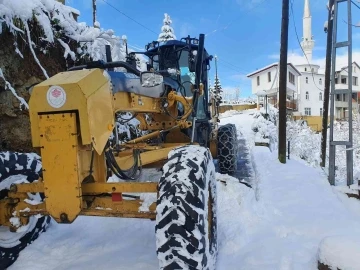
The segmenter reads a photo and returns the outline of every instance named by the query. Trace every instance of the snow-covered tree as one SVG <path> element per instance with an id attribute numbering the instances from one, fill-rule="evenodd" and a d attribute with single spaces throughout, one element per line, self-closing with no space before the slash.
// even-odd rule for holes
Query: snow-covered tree
<path id="1" fill-rule="evenodd" d="M 164 24 L 161 29 L 162 32 L 159 34 L 158 41 L 161 42 L 165 42 L 169 40 L 173 40 L 177 38 L 176 37 L 174 33 L 174 29 L 171 26 L 172 21 L 170 17 L 166 12 L 164 15 L 165 17 L 163 21 Z"/>
<path id="2" fill-rule="evenodd" d="M 216 96 L 218 100 L 222 100 L 223 98 L 222 99 L 223 95 L 222 93 L 223 91 L 221 85 L 220 80 L 218 76 L 215 76 L 214 83 L 214 90 L 215 98 Z"/>

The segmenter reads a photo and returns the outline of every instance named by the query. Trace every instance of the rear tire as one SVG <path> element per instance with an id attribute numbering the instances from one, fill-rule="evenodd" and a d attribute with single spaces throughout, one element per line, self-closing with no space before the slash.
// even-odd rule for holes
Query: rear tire
<path id="1" fill-rule="evenodd" d="M 33 242 L 41 233 L 45 231 L 50 221 L 50 217 L 46 216 L 38 217 L 33 216 L 29 218 L 29 223 L 24 227 L 22 232 L 10 233 L 7 227 L 0 226 L 0 269 L 5 269 L 15 262 L 18 256 L 20 251 Z M 39 158 L 34 155 L 11 152 L 0 152 L 0 200 L 7 197 L 8 189 L 12 183 L 19 181 L 20 177 L 16 177 L 16 175 L 24 175 L 27 182 L 32 182 L 38 179 L 41 173 L 41 162 Z M 43 194 L 35 194 L 34 196 L 39 196 L 43 199 Z"/>
<path id="2" fill-rule="evenodd" d="M 217 229 L 216 206 L 216 189 L 215 170 L 210 151 L 206 148 L 198 146 L 185 146 L 173 150 L 168 154 L 169 159 L 163 168 L 163 173 L 159 183 L 159 195 L 157 203 L 156 230 L 156 243 L 160 269 L 172 270 L 177 269 L 215 269 L 216 258 L 217 254 Z"/>
<path id="3" fill-rule="evenodd" d="M 235 172 L 237 168 L 237 137 L 236 126 L 233 124 L 225 124 L 227 125 L 220 126 L 218 130 L 218 157 L 219 167 L 220 173 L 225 174 L 231 174 Z"/>

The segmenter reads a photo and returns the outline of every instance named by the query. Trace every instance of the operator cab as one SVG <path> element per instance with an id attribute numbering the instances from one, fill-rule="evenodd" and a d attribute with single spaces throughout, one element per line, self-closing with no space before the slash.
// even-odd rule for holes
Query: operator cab
<path id="1" fill-rule="evenodd" d="M 195 72 L 196 64 L 196 58 L 198 51 L 198 39 L 192 38 L 188 37 L 180 40 L 170 40 L 160 45 L 160 42 L 154 41 L 145 46 L 147 52 L 143 53 L 150 59 L 146 70 L 157 72 L 163 75 L 165 87 L 170 87 L 179 94 L 188 97 L 193 97 L 192 87 L 196 87 L 196 76 Z M 204 48 L 203 62 L 200 81 L 204 86 L 204 95 L 200 97 L 197 104 L 198 108 L 197 119 L 205 119 L 208 109 L 206 105 L 208 102 L 208 80 L 207 76 L 212 56 L 209 56 Z"/>

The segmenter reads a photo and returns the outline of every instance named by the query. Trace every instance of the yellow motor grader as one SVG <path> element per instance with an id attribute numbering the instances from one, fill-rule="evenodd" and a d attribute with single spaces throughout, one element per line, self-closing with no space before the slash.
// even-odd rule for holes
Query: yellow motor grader
<path id="1" fill-rule="evenodd" d="M 217 251 L 216 212 L 216 191 L 214 158 L 218 160 L 220 173 L 233 173 L 236 169 L 236 131 L 234 125 L 218 126 L 218 108 L 221 101 L 220 94 L 216 89 L 210 93 L 208 85 L 208 72 L 212 58 L 204 48 L 204 34 L 197 39 L 188 37 L 180 40 L 173 40 L 160 44 L 156 42 L 149 43 L 143 53 L 149 60 L 146 71 L 140 72 L 136 67 L 136 53 L 129 53 L 126 62 L 91 62 L 86 65 L 71 68 L 44 81 L 33 88 L 29 103 L 32 141 L 34 147 L 39 149 L 41 156 L 10 152 L 0 153 L 0 268 L 4 269 L 15 261 L 20 251 L 46 229 L 51 218 L 58 223 L 71 223 L 80 215 L 151 219 L 156 221 L 155 227 L 157 251 L 160 269 L 214 269 Z M 118 131 L 119 123 L 137 119 L 141 135 L 120 142 Z M 146 178 L 146 168 L 160 168 L 162 177 L 154 181 Z M 138 194 L 154 193 L 155 201 L 145 203 Z M 124 114 L 131 114 L 131 118 L 124 118 Z"/>

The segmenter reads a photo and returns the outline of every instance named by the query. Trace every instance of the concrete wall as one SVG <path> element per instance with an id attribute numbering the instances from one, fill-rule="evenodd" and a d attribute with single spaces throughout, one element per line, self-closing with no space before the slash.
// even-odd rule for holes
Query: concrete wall
<path id="1" fill-rule="evenodd" d="M 253 109 L 257 108 L 257 104 L 243 104 L 239 105 L 224 105 L 219 107 L 219 112 L 222 113 L 223 113 L 230 110 L 242 111 L 243 110 Z"/>
<path id="2" fill-rule="evenodd" d="M 293 116 L 293 120 L 305 120 L 310 128 L 314 131 L 317 132 L 321 132 L 322 128 L 322 117 L 320 116 Z M 329 119 L 328 122 L 329 124 Z"/>

